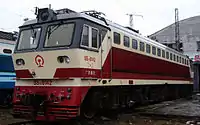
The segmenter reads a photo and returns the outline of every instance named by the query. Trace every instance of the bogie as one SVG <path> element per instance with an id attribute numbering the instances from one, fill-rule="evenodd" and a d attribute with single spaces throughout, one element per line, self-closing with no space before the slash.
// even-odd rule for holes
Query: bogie
<path id="1" fill-rule="evenodd" d="M 98 111 L 105 112 L 107 111 L 105 110 L 119 110 L 123 108 L 127 109 L 134 108 L 138 106 L 164 101 L 180 98 L 191 94 L 193 93 L 183 93 L 183 89 L 186 92 L 191 92 L 192 88 L 190 85 L 162 85 L 156 85 L 152 86 L 122 86 L 102 87 L 95 87 L 90 89 L 92 90 L 88 92 L 86 97 L 81 107 L 84 111 L 93 109 L 93 118 Z M 92 118 L 92 116 L 89 117 Z"/>

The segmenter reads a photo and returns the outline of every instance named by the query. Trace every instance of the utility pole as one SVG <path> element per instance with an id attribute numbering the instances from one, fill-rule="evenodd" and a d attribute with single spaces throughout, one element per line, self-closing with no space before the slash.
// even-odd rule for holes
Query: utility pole
<path id="1" fill-rule="evenodd" d="M 175 40 L 176 46 L 176 50 L 180 52 L 180 39 L 179 26 L 179 17 L 178 8 L 175 8 Z"/>
<path id="2" fill-rule="evenodd" d="M 135 28 L 133 26 L 133 16 L 139 16 L 143 18 L 143 16 L 142 15 L 132 14 L 125 14 L 129 16 L 129 25 L 131 28 Z"/>
<path id="3" fill-rule="evenodd" d="M 49 9 L 51 9 L 51 4 L 49 4 Z"/>

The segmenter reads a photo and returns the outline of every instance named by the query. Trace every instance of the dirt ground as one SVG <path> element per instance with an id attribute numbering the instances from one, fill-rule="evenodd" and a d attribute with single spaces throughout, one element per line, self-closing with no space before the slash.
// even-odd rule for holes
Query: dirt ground
<path id="1" fill-rule="evenodd" d="M 125 115 L 121 116 L 118 120 L 105 120 L 102 122 L 101 123 L 97 122 L 96 121 L 96 125 L 186 125 L 187 120 L 175 120 L 159 119 L 152 119 L 151 117 L 137 116 L 130 115 L 128 114 L 129 115 Z"/>
<path id="2" fill-rule="evenodd" d="M 127 124 L 132 125 L 184 125 L 187 123 L 182 121 L 168 120 L 160 120 L 162 119 L 158 120 L 157 120 L 149 118 L 136 118 L 136 119 L 131 121 L 131 120 L 128 122 L 118 121 L 120 122 L 116 125 L 126 125 L 124 124 L 129 125 Z"/>
<path id="3" fill-rule="evenodd" d="M 5 125 L 10 124 L 15 122 L 24 121 L 26 120 L 20 119 L 14 119 L 11 114 L 11 110 L 9 109 L 2 109 L 1 107 L 0 112 L 0 125 Z"/>
<path id="4" fill-rule="evenodd" d="M 200 118 L 200 103 L 199 99 L 195 99 L 191 100 L 182 100 L 165 102 L 157 104 L 139 108 L 134 110 L 133 113 L 118 115 L 118 117 L 111 119 L 105 117 L 101 117 L 92 121 L 93 122 L 88 122 L 87 125 L 200 125 L 200 119 L 194 121 L 189 119 L 181 119 L 176 117 L 176 115 L 184 116 L 197 116 Z M 11 109 L 2 109 L 1 107 L 0 112 L 0 125 L 5 125 L 16 122 L 24 121 L 26 120 L 20 119 L 14 119 L 11 114 Z M 139 112 L 157 114 L 172 115 L 170 114 L 175 115 L 175 116 L 171 118 L 167 117 L 154 117 L 150 115 L 145 116 L 138 113 Z M 75 124 L 78 125 L 82 125 L 80 124 Z M 31 125 L 35 125 L 37 124 L 33 124 Z"/>
<path id="5" fill-rule="evenodd" d="M 88 124 L 103 125 L 184 125 L 187 123 L 184 121 L 166 120 L 150 119 L 152 118 L 148 117 L 133 116 L 129 114 L 127 115 L 123 115 L 119 117 L 120 118 L 116 120 L 112 120 L 102 117 L 100 121 L 96 121 Z M 1 109 L 0 112 L 0 125 L 5 125 L 16 122 L 24 121 L 26 120 L 20 119 L 14 119 L 10 113 L 10 110 L 6 109 Z"/>

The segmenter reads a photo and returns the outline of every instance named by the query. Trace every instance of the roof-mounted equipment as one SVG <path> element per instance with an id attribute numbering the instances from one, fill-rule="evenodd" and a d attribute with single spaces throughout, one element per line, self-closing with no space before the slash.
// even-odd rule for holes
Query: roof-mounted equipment
<path id="1" fill-rule="evenodd" d="M 67 14 L 72 13 L 78 13 L 74 11 L 67 8 L 62 9 L 56 10 L 56 14 L 64 14 L 69 13 Z"/>
<path id="2" fill-rule="evenodd" d="M 35 15 L 36 13 L 37 17 L 36 17 L 38 22 L 40 23 L 50 21 L 56 20 L 57 18 L 56 13 L 54 12 L 55 11 L 49 8 L 44 8 L 40 9 L 36 7 Z"/>
<path id="3" fill-rule="evenodd" d="M 103 16 L 102 18 L 102 14 L 104 16 L 106 16 L 104 13 L 95 11 L 96 10 L 91 10 L 87 11 L 84 11 L 80 13 L 84 13 L 98 19 L 104 21 L 107 26 L 109 24 L 107 23 L 105 18 Z"/>
<path id="4" fill-rule="evenodd" d="M 136 33 L 139 33 L 139 30 L 136 30 L 130 27 L 124 27 Z"/>

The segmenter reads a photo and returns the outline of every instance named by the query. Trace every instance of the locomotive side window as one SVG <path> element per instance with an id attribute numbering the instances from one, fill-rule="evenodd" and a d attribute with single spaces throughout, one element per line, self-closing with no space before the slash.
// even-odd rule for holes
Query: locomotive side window
<path id="1" fill-rule="evenodd" d="M 146 44 L 146 51 L 147 53 L 151 53 L 150 45 L 148 44 Z"/>
<path id="2" fill-rule="evenodd" d="M 140 51 L 143 51 L 144 53 L 145 47 L 144 42 L 140 42 Z"/>
<path id="3" fill-rule="evenodd" d="M 132 48 L 137 50 L 138 48 L 138 44 L 137 40 L 133 39 L 132 40 Z"/>
<path id="4" fill-rule="evenodd" d="M 173 56 L 172 58 L 172 53 L 170 53 L 170 60 L 172 60 Z"/>
<path id="5" fill-rule="evenodd" d="M 156 47 L 154 46 L 152 46 L 152 54 L 155 55 L 156 55 Z"/>
<path id="6" fill-rule="evenodd" d="M 161 57 L 159 56 L 161 56 L 161 51 L 158 47 L 157 50 L 157 56 Z"/>
<path id="7" fill-rule="evenodd" d="M 99 33 L 98 29 L 92 27 L 87 25 L 84 25 L 82 33 L 82 37 L 81 46 L 84 47 L 94 49 L 98 49 L 99 43 Z"/>
<path id="8" fill-rule="evenodd" d="M 128 36 L 124 36 L 124 46 L 129 47 L 130 45 L 129 37 Z"/>
<path id="9" fill-rule="evenodd" d="M 181 57 L 179 57 L 179 61 L 181 64 Z"/>
<path id="10" fill-rule="evenodd" d="M 98 30 L 93 28 L 92 29 L 92 47 L 94 48 L 98 48 Z"/>
<path id="11" fill-rule="evenodd" d="M 174 53 L 173 56 L 173 60 L 176 61 L 176 57 Z"/>
<path id="12" fill-rule="evenodd" d="M 166 52 L 166 58 L 169 59 L 169 52 Z"/>
<path id="13" fill-rule="evenodd" d="M 184 58 L 182 58 L 182 64 L 184 64 Z"/>
<path id="14" fill-rule="evenodd" d="M 177 56 L 177 62 L 179 62 L 179 56 Z"/>
<path id="15" fill-rule="evenodd" d="M 84 25 L 82 35 L 82 44 L 83 46 L 87 46 L 88 48 L 89 44 L 89 26 Z"/>
<path id="16" fill-rule="evenodd" d="M 120 34 L 115 32 L 114 33 L 114 43 L 119 44 L 120 44 Z"/>
<path id="17" fill-rule="evenodd" d="M 166 51 L 162 50 L 162 57 L 165 58 L 165 52 Z"/>

